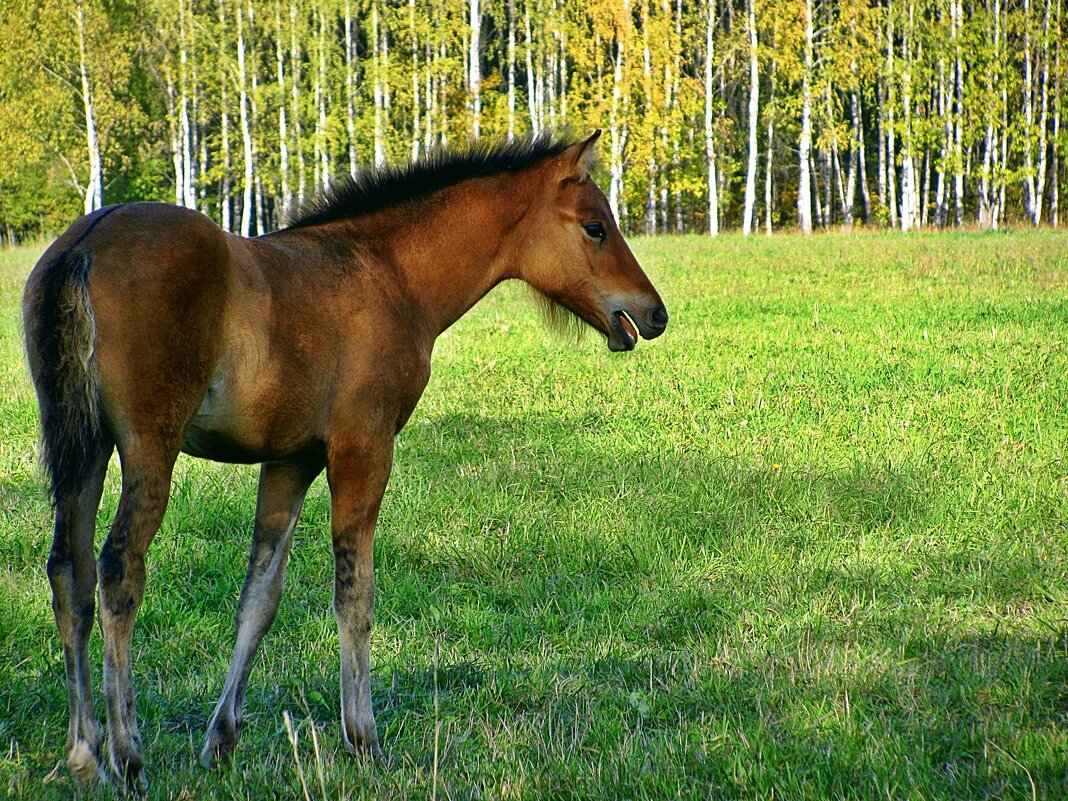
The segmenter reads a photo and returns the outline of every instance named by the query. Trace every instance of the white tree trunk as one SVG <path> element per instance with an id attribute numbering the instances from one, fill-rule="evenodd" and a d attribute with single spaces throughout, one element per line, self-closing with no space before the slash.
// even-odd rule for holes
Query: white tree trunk
<path id="1" fill-rule="evenodd" d="M 287 107 L 287 95 L 285 79 L 284 54 L 280 5 L 275 8 L 275 42 L 276 68 L 279 102 L 278 119 L 279 141 L 280 199 L 282 216 L 287 219 L 292 207 L 292 195 L 289 179 L 290 164 L 286 107 Z"/>
<path id="2" fill-rule="evenodd" d="M 980 178 L 979 226 L 996 229 L 996 173 L 998 158 L 998 143 L 993 109 L 988 109 L 987 114 L 987 122 L 985 130 L 983 162 Z M 992 40 L 994 53 L 999 55 L 1000 17 L 999 0 L 993 0 L 993 31 Z M 994 71 L 988 71 L 986 77 L 987 99 L 992 105 L 994 94 Z M 987 0 L 988 17 L 991 17 L 991 2 Z"/>
<path id="3" fill-rule="evenodd" d="M 750 72 L 750 87 L 748 113 L 749 126 L 747 172 L 743 218 L 743 234 L 747 236 L 752 229 L 756 194 L 756 175 L 758 155 L 757 135 L 759 100 L 758 46 L 755 13 L 755 0 L 747 0 L 747 22 L 750 56 L 749 60 Z"/>
<path id="4" fill-rule="evenodd" d="M 255 164 L 258 153 L 256 141 L 254 133 L 257 129 L 259 119 L 257 101 L 259 95 L 258 88 L 258 61 L 255 45 L 251 33 L 254 29 L 254 5 L 252 0 L 248 0 L 248 23 L 250 31 L 249 48 L 253 67 L 250 72 L 251 91 L 248 98 L 251 139 L 252 155 L 252 163 Z M 253 179 L 255 233 L 262 235 L 266 232 L 265 221 L 265 208 L 263 192 L 262 176 L 259 171 L 255 171 Z"/>
<path id="5" fill-rule="evenodd" d="M 447 53 L 444 37 L 441 38 L 436 57 L 438 66 L 437 71 L 439 77 L 438 82 L 439 111 L 438 115 L 439 123 L 439 144 L 443 146 L 447 145 L 448 139 L 447 123 L 448 109 L 448 73 L 441 69 L 440 64 L 445 61 Z"/>
<path id="6" fill-rule="evenodd" d="M 390 34 L 388 26 L 383 23 L 381 33 L 382 81 L 383 115 L 383 124 L 385 131 L 386 145 L 389 141 L 391 96 L 392 89 L 390 81 Z"/>
<path id="7" fill-rule="evenodd" d="M 954 100 L 952 165 L 954 181 L 954 200 L 955 222 L 957 227 L 963 227 L 964 185 L 963 154 L 964 82 L 962 56 L 960 41 L 963 11 L 963 0 L 951 0 L 952 26 L 952 33 L 954 45 Z"/>
<path id="8" fill-rule="evenodd" d="M 229 90 L 230 73 L 227 53 L 228 47 L 220 47 L 220 57 L 218 62 L 221 105 L 220 112 L 220 128 L 222 159 L 222 177 L 220 186 L 219 209 L 220 224 L 223 230 L 232 233 L 232 160 L 230 142 L 229 109 Z M 218 0 L 219 16 L 222 29 L 227 30 L 225 9 L 226 5 L 225 0 Z"/>
<path id="9" fill-rule="evenodd" d="M 188 25 L 186 9 L 186 0 L 178 0 L 179 32 L 179 132 L 182 155 L 182 205 L 187 208 L 196 208 L 196 197 L 193 170 L 193 158 L 191 144 L 192 136 L 189 113 L 188 62 Z"/>
<path id="10" fill-rule="evenodd" d="M 548 47 L 545 56 L 545 95 L 549 118 L 549 128 L 555 130 L 557 127 L 557 115 L 558 111 L 557 100 L 557 49 L 558 31 L 554 20 L 552 33 L 553 38 L 552 46 Z"/>
<path id="11" fill-rule="evenodd" d="M 563 27 L 559 28 L 558 43 L 557 71 L 559 76 L 558 97 L 560 119 L 562 124 L 566 124 L 568 111 L 567 106 L 567 77 L 568 73 L 567 44 L 565 31 Z"/>
<path id="12" fill-rule="evenodd" d="M 904 67 L 902 75 L 902 96 L 903 126 L 901 164 L 901 231 L 907 231 L 918 226 L 918 194 L 916 160 L 913 148 L 912 115 L 912 61 L 911 48 L 913 6 L 910 1 L 907 8 L 907 23 L 902 40 L 902 58 Z"/>
<path id="13" fill-rule="evenodd" d="M 851 111 L 854 136 L 853 147 L 855 151 L 855 160 L 864 212 L 864 221 L 866 225 L 870 225 L 872 217 L 871 210 L 871 200 L 866 171 L 866 157 L 864 140 L 863 119 L 859 91 L 855 89 L 850 93 Z"/>
<path id="14" fill-rule="evenodd" d="M 536 61 L 534 55 L 534 44 L 532 35 L 530 5 L 529 0 L 524 8 L 525 16 L 526 56 L 528 103 L 532 131 L 536 137 L 542 133 L 542 114 L 543 110 L 542 97 L 543 92 L 541 78 L 536 65 L 540 65 L 540 56 Z"/>
<path id="15" fill-rule="evenodd" d="M 811 118 L 812 114 L 811 83 L 813 63 L 813 0 L 805 0 L 805 33 L 802 87 L 801 129 L 799 143 L 798 163 L 799 167 L 799 183 L 797 204 L 799 227 L 803 234 L 812 233 L 812 205 L 810 175 L 810 158 L 812 130 Z"/>
<path id="16" fill-rule="evenodd" d="M 251 235 L 253 215 L 253 193 L 254 173 L 252 141 L 247 86 L 246 59 L 243 4 L 239 3 L 237 13 L 239 110 L 244 162 L 244 177 L 242 191 L 242 204 L 240 234 L 247 237 Z"/>
<path id="17" fill-rule="evenodd" d="M 89 167 L 89 175 L 84 194 L 84 212 L 88 213 L 102 207 L 103 203 L 103 187 L 102 162 L 89 73 L 86 57 L 84 8 L 79 1 L 76 11 L 76 17 L 79 47 L 79 74 L 81 86 L 81 96 L 86 127 L 86 139 Z"/>
<path id="18" fill-rule="evenodd" d="M 1047 132 L 1049 104 L 1049 34 L 1051 10 L 1051 0 L 1046 0 L 1042 25 L 1041 60 L 1042 65 L 1039 81 L 1038 158 L 1036 169 L 1032 224 L 1037 227 L 1041 223 L 1048 163 L 1047 154 Z"/>
<path id="19" fill-rule="evenodd" d="M 480 5 L 480 0 L 469 0 L 469 54 L 468 58 L 469 74 L 469 87 L 472 97 L 472 133 L 475 138 L 479 138 L 481 134 L 481 29 L 482 23 Z"/>
<path id="20" fill-rule="evenodd" d="M 508 108 L 507 137 L 510 142 L 515 137 L 516 83 L 515 79 L 516 65 L 516 33 L 515 10 L 515 0 L 507 0 L 507 102 Z"/>
<path id="21" fill-rule="evenodd" d="M 714 31 L 716 20 L 716 0 L 706 0 L 706 39 L 704 85 L 704 113 L 706 156 L 706 173 L 708 200 L 708 232 L 712 237 L 719 234 L 719 210 L 718 181 L 713 123 L 713 89 Z"/>
<path id="22" fill-rule="evenodd" d="M 620 221 L 620 203 L 622 191 L 622 155 L 625 137 L 621 123 L 622 109 L 622 81 L 625 53 L 624 42 L 625 30 L 621 28 L 616 30 L 616 38 L 613 69 L 612 100 L 610 110 L 610 170 L 609 203 L 614 217 Z M 528 54 L 528 82 L 530 71 L 529 36 L 529 5 L 527 16 Z M 629 13 L 629 0 L 623 1 Z M 532 106 L 532 120 L 534 119 Z"/>
<path id="23" fill-rule="evenodd" d="M 656 132 L 655 118 L 653 113 L 653 102 L 651 56 L 649 36 L 648 0 L 642 4 L 641 23 L 643 42 L 643 91 L 646 107 L 645 121 L 649 140 L 649 157 L 647 163 L 647 192 L 645 214 L 645 235 L 655 235 L 657 231 L 656 196 L 656 186 L 658 175 Z"/>
<path id="24" fill-rule="evenodd" d="M 1063 32 L 1061 26 L 1061 0 L 1057 0 L 1054 46 L 1055 50 L 1054 61 L 1054 75 L 1052 137 L 1053 144 L 1051 162 L 1050 213 L 1051 225 L 1056 229 L 1059 225 L 1059 174 L 1060 170 L 1059 149 L 1057 145 L 1061 140 L 1061 105 L 1062 99 L 1061 92 L 1062 78 L 1060 57 Z"/>
<path id="25" fill-rule="evenodd" d="M 682 0 L 676 0 L 675 11 L 674 41 L 670 43 L 670 49 L 674 54 L 674 63 L 669 120 L 672 142 L 672 161 L 671 182 L 673 186 L 673 197 L 675 216 L 675 233 L 682 234 L 684 230 L 682 192 L 680 143 L 681 127 L 679 102 L 682 71 L 682 33 L 683 5 Z M 665 190 L 668 185 L 665 180 Z"/>
<path id="26" fill-rule="evenodd" d="M 928 223 L 929 196 L 930 192 L 931 174 L 931 164 L 933 156 L 931 149 L 928 148 L 924 150 L 923 162 L 922 190 L 920 194 L 919 213 L 919 225 L 924 228 Z"/>

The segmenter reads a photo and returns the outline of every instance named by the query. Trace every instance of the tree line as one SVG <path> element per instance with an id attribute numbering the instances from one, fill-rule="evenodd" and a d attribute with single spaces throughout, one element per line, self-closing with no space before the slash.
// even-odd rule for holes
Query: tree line
<path id="1" fill-rule="evenodd" d="M 645 233 L 826 228 L 863 225 L 901 228 L 1059 224 L 1059 193 L 1068 141 L 1061 124 L 1068 55 L 1063 57 L 1062 0 L 303 0 L 0 0 L 0 236 L 10 242 L 63 229 L 79 212 L 139 198 L 167 200 L 206 212 L 228 230 L 254 235 L 281 226 L 291 209 L 355 171 L 414 158 L 434 148 L 482 137 L 504 138 L 565 128 L 579 134 L 604 128 L 600 178 L 624 230 Z"/>

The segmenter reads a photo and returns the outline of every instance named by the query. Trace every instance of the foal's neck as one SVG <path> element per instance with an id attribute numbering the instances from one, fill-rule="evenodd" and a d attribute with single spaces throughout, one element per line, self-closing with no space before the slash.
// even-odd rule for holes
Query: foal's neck
<path id="1" fill-rule="evenodd" d="M 532 191 L 523 174 L 502 174 L 464 181 L 423 199 L 369 215 L 362 224 L 361 237 L 396 269 L 413 301 L 422 312 L 428 334 L 435 338 L 455 322 L 501 281 L 515 277 L 513 267 L 522 233 L 522 222 L 530 203 Z"/>

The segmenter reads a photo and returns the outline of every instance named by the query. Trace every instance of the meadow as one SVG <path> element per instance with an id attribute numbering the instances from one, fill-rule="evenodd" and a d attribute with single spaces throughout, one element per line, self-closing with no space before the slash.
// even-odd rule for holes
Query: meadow
<path id="1" fill-rule="evenodd" d="M 243 739 L 231 768 L 210 774 L 196 764 L 201 737 L 229 665 L 235 609 L 248 554 L 256 471 L 181 457 L 169 512 L 149 555 L 148 588 L 133 645 L 139 711 L 152 799 L 516 798 L 1059 799 L 1068 792 L 1068 233 L 1005 232 L 645 239 L 632 243 L 673 314 L 667 334 L 629 354 L 610 354 L 599 335 L 566 342 L 544 329 L 526 290 L 509 284 L 493 293 L 438 341 L 431 384 L 400 441 L 376 541 L 377 603 L 372 645 L 373 690 L 385 763 L 347 756 L 341 744 L 327 488 L 319 478 L 304 505 L 280 614 L 261 651 L 251 680 Z M 36 461 L 36 410 L 23 359 L 19 303 L 22 283 L 39 250 L 0 253 L 0 797 L 67 799 L 76 788 L 61 764 L 67 717 L 61 646 L 53 624 L 45 570 L 52 518 Z M 99 518 L 98 545 L 117 506 L 117 470 L 113 468 Z M 98 717 L 103 715 L 99 632 L 93 634 Z"/>

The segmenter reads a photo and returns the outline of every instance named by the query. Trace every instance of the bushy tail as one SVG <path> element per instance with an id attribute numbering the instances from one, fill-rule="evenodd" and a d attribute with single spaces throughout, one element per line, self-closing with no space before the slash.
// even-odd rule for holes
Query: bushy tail
<path id="1" fill-rule="evenodd" d="M 85 249 L 77 248 L 63 253 L 50 262 L 39 266 L 28 281 L 24 298 L 24 323 L 28 356 L 41 414 L 43 461 L 50 476 L 53 501 L 73 496 L 81 490 L 88 472 L 105 446 L 99 411 L 99 375 L 95 353 L 96 325 L 87 284 L 92 255 Z"/>

